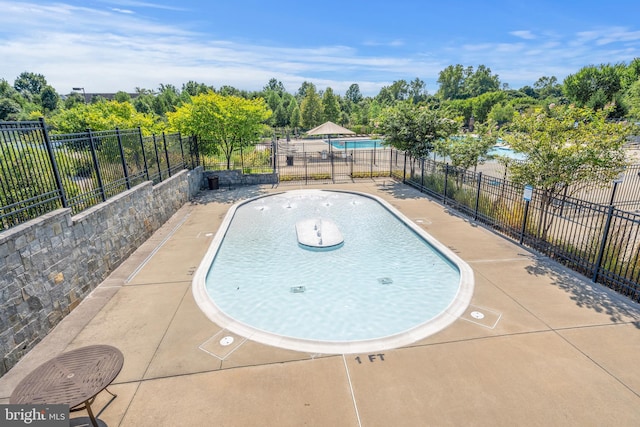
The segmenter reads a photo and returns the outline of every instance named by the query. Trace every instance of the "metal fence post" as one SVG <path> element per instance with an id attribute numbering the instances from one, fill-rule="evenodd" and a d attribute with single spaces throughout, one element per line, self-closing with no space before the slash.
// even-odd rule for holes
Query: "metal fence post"
<path id="1" fill-rule="evenodd" d="M 601 267 L 605 249 L 609 234 L 614 209 L 615 209 L 613 205 L 610 205 L 608 209 L 607 218 L 605 225 L 596 263 L 593 270 L 592 281 L 596 283 L 599 275 L 600 266 Z"/>
<path id="2" fill-rule="evenodd" d="M 153 134 L 153 141 L 155 154 L 157 166 L 158 166 L 159 181 L 162 182 L 163 179 L 162 176 L 161 166 L 159 152 L 158 154 L 158 149 L 156 140 L 156 136 L 157 135 Z"/>
<path id="3" fill-rule="evenodd" d="M 149 170 L 145 151 L 144 142 L 141 130 L 140 126 L 139 128 L 138 126 L 139 138 L 141 146 L 142 154 L 144 165 L 144 170 L 146 177 L 147 181 L 150 180 Z"/>
<path id="4" fill-rule="evenodd" d="M 182 133 L 178 132 L 178 137 L 180 145 L 181 154 L 182 160 L 182 164 L 185 165 L 186 163 L 185 157 L 184 154 L 183 143 L 182 139 L 181 134 Z"/>
<path id="5" fill-rule="evenodd" d="M 116 127 L 116 133 L 121 160 L 124 176 L 125 178 L 126 188 L 129 189 L 131 188 L 126 162 L 125 155 L 122 143 L 120 131 L 118 127 Z"/>
<path id="6" fill-rule="evenodd" d="M 167 168 L 169 177 L 172 176 L 168 149 L 166 141 L 166 137 L 165 132 L 162 132 L 162 136 L 165 154 L 165 156 L 167 164 Z"/>
<path id="7" fill-rule="evenodd" d="M 404 153 L 404 157 L 403 172 L 403 183 L 406 182 L 407 163 L 407 155 L 408 154 Z"/>
<path id="8" fill-rule="evenodd" d="M 478 172 L 478 182 L 476 194 L 475 208 L 474 211 L 474 221 L 478 219 L 479 203 L 481 192 L 481 191 L 482 172 Z"/>
<path id="9" fill-rule="evenodd" d="M 425 158 L 421 158 L 421 186 L 424 190 L 424 180 L 425 172 L 424 174 L 425 164 Z"/>
<path id="10" fill-rule="evenodd" d="M 103 202 L 107 200 L 106 194 L 103 182 L 96 150 L 95 143 L 91 129 L 87 129 L 87 133 L 89 138 L 91 153 L 98 182 L 98 186 Z"/>
<path id="11" fill-rule="evenodd" d="M 448 163 L 445 163 L 445 176 L 444 183 L 443 200 L 443 204 L 447 205 L 446 204 L 447 192 L 448 181 L 448 177 L 449 165 Z"/>
<path id="12" fill-rule="evenodd" d="M 64 186 L 63 186 L 61 177 L 54 154 L 52 145 L 49 137 L 44 118 L 40 117 L 39 119 L 40 125 L 42 129 L 45 145 L 50 161 L 52 168 L 56 185 L 60 193 L 61 198 L 62 206 L 66 208 L 69 207 Z"/>
<path id="13" fill-rule="evenodd" d="M 519 242 L 521 244 L 523 244 L 524 239 L 524 235 L 526 231 L 526 226 L 530 201 L 525 199 L 524 215 L 521 230 Z"/>

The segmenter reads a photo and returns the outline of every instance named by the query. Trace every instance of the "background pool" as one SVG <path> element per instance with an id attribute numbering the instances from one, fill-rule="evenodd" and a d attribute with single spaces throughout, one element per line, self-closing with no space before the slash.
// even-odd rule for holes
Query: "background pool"
<path id="1" fill-rule="evenodd" d="M 336 150 L 363 149 L 367 149 L 386 148 L 382 143 L 383 141 L 379 139 L 361 140 L 333 140 L 332 138 L 331 142 L 332 148 Z"/>

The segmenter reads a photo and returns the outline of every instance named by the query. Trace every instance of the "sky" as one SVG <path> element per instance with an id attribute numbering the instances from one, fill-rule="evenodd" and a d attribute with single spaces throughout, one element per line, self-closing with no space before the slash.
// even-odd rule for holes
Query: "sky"
<path id="1" fill-rule="evenodd" d="M 218 88 L 225 85 L 248 91 L 260 90 L 273 78 L 282 82 L 288 92 L 295 93 L 305 81 L 313 83 L 319 91 L 331 87 L 335 93 L 343 95 L 352 83 L 357 83 L 364 96 L 375 96 L 382 88 L 402 79 L 408 82 L 418 78 L 424 81 L 430 95 L 438 90 L 438 74 L 449 65 L 486 66 L 512 89 L 533 85 L 541 77 L 555 76 L 559 81 L 589 65 L 628 63 L 640 55 L 640 0 L 621 0 L 614 2 L 586 0 L 498 0 L 494 1 L 368 0 L 279 1 L 207 0 L 108 0 L 12 1 L 0 0 L 0 78 L 12 84 L 23 71 L 42 74 L 58 93 L 67 94 L 75 87 L 85 88 L 86 93 L 133 92 L 138 88 L 157 90 L 161 84 L 171 84 L 180 89 L 185 82 L 194 81 Z"/>

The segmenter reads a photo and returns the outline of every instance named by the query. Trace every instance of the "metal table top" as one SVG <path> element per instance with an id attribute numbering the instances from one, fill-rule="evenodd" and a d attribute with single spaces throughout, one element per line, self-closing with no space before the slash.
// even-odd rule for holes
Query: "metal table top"
<path id="1" fill-rule="evenodd" d="M 10 397 L 10 404 L 67 404 L 71 408 L 87 402 L 108 386 L 118 375 L 123 365 L 124 357 L 118 348 L 106 345 L 93 345 L 76 349 L 59 355 L 39 366 L 20 382 Z"/>

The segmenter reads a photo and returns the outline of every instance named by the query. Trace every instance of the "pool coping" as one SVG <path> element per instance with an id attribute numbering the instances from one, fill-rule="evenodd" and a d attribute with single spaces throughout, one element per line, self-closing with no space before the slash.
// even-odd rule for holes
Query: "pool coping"
<path id="1" fill-rule="evenodd" d="M 278 192 L 253 197 L 236 203 L 230 207 L 194 275 L 192 282 L 192 292 L 196 303 L 208 319 L 225 329 L 248 339 L 267 345 L 314 354 L 351 354 L 392 349 L 407 346 L 445 329 L 463 315 L 472 300 L 474 288 L 474 275 L 471 267 L 447 247 L 421 228 L 389 203 L 380 197 L 367 193 L 348 190 L 301 189 Z M 428 242 L 436 250 L 458 268 L 460 275 L 460 281 L 457 293 L 446 309 L 428 321 L 402 332 L 388 336 L 373 339 L 344 342 L 309 340 L 279 335 L 258 329 L 237 320 L 223 312 L 214 302 L 206 291 L 206 277 L 219 247 L 222 242 L 237 209 L 243 205 L 264 197 L 293 193 L 316 193 L 318 192 L 355 194 L 374 200 L 408 226 L 413 231 Z"/>

